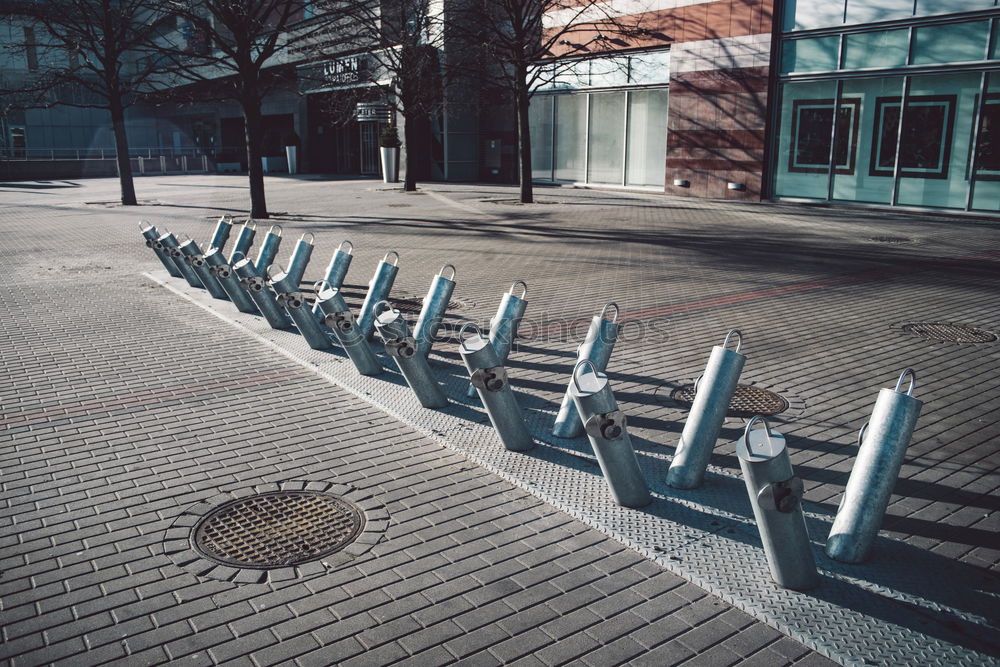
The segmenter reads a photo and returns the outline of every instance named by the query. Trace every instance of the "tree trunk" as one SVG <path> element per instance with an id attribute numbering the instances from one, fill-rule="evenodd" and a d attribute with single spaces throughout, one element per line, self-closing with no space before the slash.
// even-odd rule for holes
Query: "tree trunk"
<path id="1" fill-rule="evenodd" d="M 404 139 L 406 150 L 404 186 L 404 191 L 411 192 L 416 190 L 416 163 L 417 157 L 415 151 L 411 149 L 417 145 L 414 136 L 416 125 L 415 120 L 412 116 L 407 116 L 404 109 Z"/>
<path id="2" fill-rule="evenodd" d="M 240 100 L 243 108 L 245 125 L 245 134 L 250 192 L 251 206 L 250 216 L 255 219 L 265 219 L 269 218 L 266 204 L 261 151 L 262 118 L 260 97 L 256 95 L 246 95 Z"/>
<path id="3" fill-rule="evenodd" d="M 127 136 L 125 126 L 124 109 L 119 99 L 113 97 L 109 109 L 111 115 L 116 148 L 116 156 L 120 185 L 122 205 L 131 206 L 137 205 L 133 176 L 130 162 Z"/>
<path id="4" fill-rule="evenodd" d="M 520 199 L 521 203 L 533 203 L 532 165 L 531 158 L 531 140 L 529 122 L 529 111 L 530 97 L 527 87 L 519 82 L 515 94 L 515 105 L 517 120 L 519 167 Z"/>

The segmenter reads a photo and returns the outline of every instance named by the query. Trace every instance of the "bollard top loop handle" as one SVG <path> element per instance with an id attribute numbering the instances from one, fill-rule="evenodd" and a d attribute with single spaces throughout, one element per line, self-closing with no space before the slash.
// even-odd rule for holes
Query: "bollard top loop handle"
<path id="1" fill-rule="evenodd" d="M 611 321 L 616 324 L 620 313 L 620 309 L 617 303 L 613 302 L 609 302 L 604 305 L 601 311 L 600 316 L 601 319 L 605 319 L 606 312 L 610 307 L 614 307 L 615 313 L 614 317 Z"/>
<path id="2" fill-rule="evenodd" d="M 244 226 L 248 227 L 253 230 L 255 231 L 257 226 L 256 222 L 253 218 L 249 218 L 244 222 Z"/>
<path id="3" fill-rule="evenodd" d="M 595 364 L 589 359 L 584 359 L 577 362 L 574 368 L 571 378 L 578 391 L 582 392 L 583 391 L 578 383 L 578 373 L 580 368 L 585 365 L 590 365 L 592 371 L 595 375 L 599 372 Z"/>
<path id="4" fill-rule="evenodd" d="M 475 329 L 477 334 L 482 338 L 483 337 L 481 329 L 473 322 L 470 321 L 465 323 L 459 330 L 459 340 L 464 342 L 464 334 L 467 328 L 471 327 Z"/>
<path id="5" fill-rule="evenodd" d="M 144 232 L 150 229 L 155 229 L 155 227 L 146 220 L 141 220 L 138 224 L 139 229 Z"/>
<path id="6" fill-rule="evenodd" d="M 344 240 L 338 245 L 337 250 L 342 251 L 345 244 L 349 247 L 346 251 L 346 254 L 353 254 L 353 243 L 348 240 Z"/>
<path id="7" fill-rule="evenodd" d="M 444 264 L 439 271 L 438 275 L 444 277 L 443 274 L 446 268 L 451 268 L 452 274 L 451 278 L 448 280 L 454 281 L 457 274 L 455 267 L 451 264 Z"/>
<path id="8" fill-rule="evenodd" d="M 307 234 L 310 238 L 306 243 L 313 244 L 315 236 L 312 232 L 308 231 L 303 233 L 300 237 L 299 241 L 303 243 Z"/>
<path id="9" fill-rule="evenodd" d="M 234 264 L 243 259 L 247 259 L 245 253 L 241 251 L 236 251 L 231 255 L 230 261 Z"/>
<path id="10" fill-rule="evenodd" d="M 317 281 L 313 285 L 313 289 L 318 296 L 323 290 L 322 285 L 330 285 L 326 279 L 322 279 Z"/>
<path id="11" fill-rule="evenodd" d="M 381 300 L 376 303 L 373 308 L 373 312 L 375 316 L 378 316 L 381 312 L 385 311 L 389 311 L 393 310 L 391 303 L 387 300 Z"/>
<path id="12" fill-rule="evenodd" d="M 273 280 L 273 270 L 276 266 L 279 270 L 279 274 L 285 272 L 284 267 L 277 263 L 273 263 L 266 267 L 265 272 L 267 276 L 270 280 Z"/>
<path id="13" fill-rule="evenodd" d="M 722 347 L 727 348 L 731 337 L 735 334 L 737 338 L 737 342 L 736 349 L 733 351 L 738 354 L 740 351 L 742 344 L 742 336 L 741 332 L 737 329 L 731 329 L 727 334 L 724 340 Z"/>
<path id="14" fill-rule="evenodd" d="M 382 261 L 387 262 L 390 255 L 394 255 L 394 260 L 393 265 L 398 266 L 399 257 L 399 253 L 395 251 L 390 251 L 385 254 Z"/>
<path id="15" fill-rule="evenodd" d="M 760 415 L 756 415 L 750 419 L 745 428 L 744 437 L 748 454 L 753 455 L 755 454 L 751 448 L 750 432 L 755 424 L 759 422 L 764 425 L 769 449 L 768 455 L 770 455 L 770 451 L 774 451 L 771 447 L 770 428 L 764 416 Z"/>
<path id="16" fill-rule="evenodd" d="M 273 224 L 269 229 L 268 234 L 273 234 L 280 237 L 283 231 L 281 226 L 277 224 Z M 277 229 L 277 232 L 274 230 Z"/>
<path id="17" fill-rule="evenodd" d="M 186 233 L 182 233 L 177 239 L 183 243 L 185 243 L 191 241 L 191 237 Z"/>
<path id="18" fill-rule="evenodd" d="M 866 422 L 860 429 L 858 434 L 857 445 L 860 447 L 863 441 L 865 435 L 869 427 L 870 422 Z"/>
<path id="19" fill-rule="evenodd" d="M 521 280 L 515 280 L 507 292 L 513 295 L 514 288 L 519 284 L 522 286 L 523 290 L 522 294 L 520 298 L 523 300 L 526 298 L 527 289 L 527 285 L 525 281 Z"/>
<path id="20" fill-rule="evenodd" d="M 907 368 L 902 371 L 896 384 L 895 391 L 901 393 L 901 387 L 904 381 L 904 379 L 908 374 L 910 377 L 910 382 L 908 390 L 906 393 L 907 396 L 912 396 L 914 390 L 916 385 L 916 376 L 912 368 Z"/>

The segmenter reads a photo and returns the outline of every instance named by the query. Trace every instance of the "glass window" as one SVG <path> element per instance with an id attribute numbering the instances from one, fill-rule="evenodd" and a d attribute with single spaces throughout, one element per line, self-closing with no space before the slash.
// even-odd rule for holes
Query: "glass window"
<path id="1" fill-rule="evenodd" d="M 945 25 L 919 27 L 914 30 L 914 47 L 913 64 L 926 64 L 982 60 L 986 57 L 989 28 L 989 21 L 979 21 Z"/>
<path id="2" fill-rule="evenodd" d="M 848 0 L 845 24 L 871 23 L 881 21 L 904 19 L 913 16 L 913 0 Z"/>
<path id="3" fill-rule="evenodd" d="M 588 166 L 588 183 L 622 184 L 623 180 L 625 117 L 625 92 L 591 94 Z"/>
<path id="4" fill-rule="evenodd" d="M 628 106 L 629 132 L 627 152 L 626 181 L 627 185 L 663 187 L 665 182 L 665 165 L 668 101 L 668 92 L 664 90 L 647 90 L 630 92 Z"/>
<path id="5" fill-rule="evenodd" d="M 591 68 L 589 86 L 594 87 L 617 87 L 627 85 L 629 68 L 628 58 L 624 57 L 617 58 L 601 58 L 590 61 Z"/>
<path id="6" fill-rule="evenodd" d="M 832 0 L 828 2 L 817 2 L 813 0 L 787 0 L 785 4 L 785 11 L 783 25 L 784 31 L 805 30 L 842 25 L 844 17 L 845 0 Z"/>
<path id="7" fill-rule="evenodd" d="M 994 0 L 917 0 L 916 13 L 917 16 L 924 16 L 970 11 L 980 9 L 994 8 Z"/>
<path id="8" fill-rule="evenodd" d="M 778 151 L 776 165 L 775 194 L 786 197 L 826 199 L 828 195 L 828 168 L 836 92 L 836 82 L 789 83 L 783 86 L 781 106 L 780 129 L 778 133 Z"/>
<path id="9" fill-rule="evenodd" d="M 587 125 L 587 94 L 564 94 L 555 97 L 555 134 L 554 157 L 554 176 L 556 180 L 580 182 L 585 180 L 585 160 Z"/>
<path id="10" fill-rule="evenodd" d="M 1000 19 L 993 21 L 993 42 L 991 45 L 990 50 L 989 59 L 994 60 L 1000 60 Z"/>
<path id="11" fill-rule="evenodd" d="M 642 84 L 665 83 L 669 82 L 670 56 L 670 51 L 659 51 L 647 53 L 637 54 L 630 58 L 629 82 L 633 84 Z"/>
<path id="12" fill-rule="evenodd" d="M 837 61 L 839 46 L 839 36 L 830 36 L 821 38 L 794 40 L 784 42 L 782 50 L 782 72 L 828 71 L 837 69 Z"/>
<path id="13" fill-rule="evenodd" d="M 843 69 L 854 69 L 901 66 L 906 64 L 908 48 L 908 30 L 904 29 L 864 33 L 846 34 L 844 39 Z"/>
<path id="14" fill-rule="evenodd" d="M 986 96 L 982 107 L 979 125 L 975 175 L 972 185 L 973 189 L 972 209 L 996 212 L 1000 211 L 1000 74 L 990 72 L 987 76 Z M 979 102 L 977 98 L 976 106 L 979 111 Z"/>
<path id="15" fill-rule="evenodd" d="M 536 95 L 531 98 L 529 108 L 529 123 L 531 135 L 532 179 L 548 180 L 552 179 L 552 114 L 554 97 L 550 95 Z"/>

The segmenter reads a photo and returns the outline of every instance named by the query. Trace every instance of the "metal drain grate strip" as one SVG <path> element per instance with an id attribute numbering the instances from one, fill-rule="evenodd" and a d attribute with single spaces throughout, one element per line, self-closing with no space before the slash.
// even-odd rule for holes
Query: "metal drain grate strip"
<path id="1" fill-rule="evenodd" d="M 788 410 L 789 402 L 779 395 L 768 390 L 748 385 L 738 384 L 727 411 L 727 417 L 735 417 L 746 418 L 758 415 L 772 416 Z M 693 404 L 695 393 L 693 384 L 688 384 L 675 389 L 671 394 L 671 399 L 684 407 L 689 407 Z"/>

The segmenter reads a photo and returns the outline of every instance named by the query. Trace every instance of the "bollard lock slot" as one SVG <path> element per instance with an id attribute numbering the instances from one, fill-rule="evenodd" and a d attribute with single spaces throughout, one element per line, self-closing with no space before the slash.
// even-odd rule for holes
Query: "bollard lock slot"
<path id="1" fill-rule="evenodd" d="M 343 332 L 348 332 L 354 327 L 354 319 L 353 314 L 349 311 L 330 313 L 325 317 L 324 321 L 327 326 L 331 327 Z"/>
<path id="2" fill-rule="evenodd" d="M 204 255 L 196 255 L 186 256 L 185 259 L 189 265 L 196 267 L 200 267 L 205 264 L 205 260 Z"/>
<path id="3" fill-rule="evenodd" d="M 264 278 L 257 276 L 252 276 L 250 277 L 241 279 L 241 283 L 246 289 L 257 292 L 263 291 L 265 284 Z"/>
<path id="4" fill-rule="evenodd" d="M 796 509 L 803 495 L 804 489 L 802 480 L 798 476 L 794 476 L 789 479 L 781 482 L 773 482 L 764 486 L 758 493 L 757 498 L 758 505 L 765 510 L 776 511 L 783 513 L 790 513 Z"/>
<path id="5" fill-rule="evenodd" d="M 293 308 L 297 309 L 302 307 L 306 302 L 306 298 L 304 292 L 290 292 L 288 293 L 278 294 L 275 299 L 279 304 L 289 308 Z"/>
<path id="6" fill-rule="evenodd" d="M 625 431 L 626 423 L 626 416 L 624 412 L 617 410 L 611 412 L 593 415 L 584 425 L 586 433 L 592 437 L 607 440 L 615 440 L 621 438 Z"/>
<path id="7" fill-rule="evenodd" d="M 227 264 L 222 264 L 220 265 L 210 266 L 209 271 L 215 276 L 219 278 L 225 279 L 229 278 L 232 272 L 231 267 Z"/>
<path id="8" fill-rule="evenodd" d="M 508 383 L 508 376 L 505 367 L 500 366 L 478 369 L 471 374 L 470 379 L 471 384 L 479 389 L 492 392 L 496 392 L 502 390 Z"/>
<path id="9" fill-rule="evenodd" d="M 386 351 L 392 356 L 406 359 L 414 357 L 416 353 L 416 341 L 412 336 L 408 336 L 389 340 L 385 342 Z"/>

